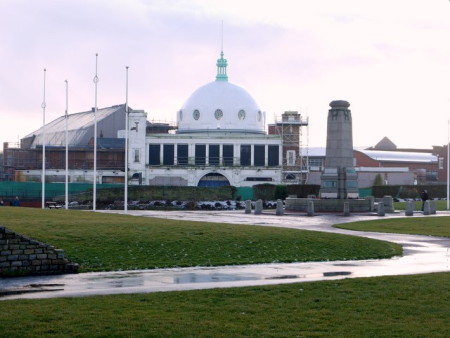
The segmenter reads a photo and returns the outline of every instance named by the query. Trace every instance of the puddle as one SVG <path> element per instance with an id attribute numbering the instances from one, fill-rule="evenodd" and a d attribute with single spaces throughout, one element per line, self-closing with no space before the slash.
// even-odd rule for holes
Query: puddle
<path id="1" fill-rule="evenodd" d="M 323 275 L 325 277 L 344 276 L 347 276 L 352 274 L 352 272 L 346 271 L 338 271 L 336 272 L 324 272 Z"/>
<path id="2" fill-rule="evenodd" d="M 207 274 L 189 273 L 187 274 L 179 275 L 174 278 L 174 283 L 178 284 L 197 283 L 226 282 L 239 281 L 256 280 L 261 278 L 253 275 L 245 275 L 227 274 L 223 274 L 219 273 Z"/>
<path id="3" fill-rule="evenodd" d="M 283 275 L 281 276 L 277 276 L 265 278 L 269 280 L 284 279 L 296 279 L 301 278 L 300 276 L 296 275 Z"/>

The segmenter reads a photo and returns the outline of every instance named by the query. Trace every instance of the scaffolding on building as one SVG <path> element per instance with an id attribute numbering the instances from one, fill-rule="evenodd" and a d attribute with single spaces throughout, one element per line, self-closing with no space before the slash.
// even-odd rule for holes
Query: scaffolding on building
<path id="1" fill-rule="evenodd" d="M 302 116 L 298 111 L 286 111 L 281 116 L 281 118 L 275 116 L 275 133 L 281 135 L 282 139 L 282 182 L 288 184 L 305 184 L 309 170 L 308 161 L 308 139 L 309 135 L 308 126 L 308 117 L 304 118 Z M 306 142 L 304 142 L 303 129 L 302 127 L 306 127 L 307 137 Z"/>

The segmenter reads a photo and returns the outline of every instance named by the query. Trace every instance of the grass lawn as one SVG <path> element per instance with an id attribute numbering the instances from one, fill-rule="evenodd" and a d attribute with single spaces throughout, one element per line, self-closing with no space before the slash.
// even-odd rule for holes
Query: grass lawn
<path id="1" fill-rule="evenodd" d="M 0 317 L 0 337 L 250 337 L 303 337 L 307 336 L 348 337 L 450 337 L 450 297 L 450 273 L 352 279 L 255 287 L 144 294 L 34 300 L 13 300 L 0 302 L 2 313 Z M 284 229 L 269 228 L 270 233 L 264 234 L 265 227 L 238 226 L 215 233 L 226 225 L 160 220 L 134 217 L 77 212 L 30 210 L 23 208 L 0 208 L 1 223 L 19 232 L 53 243 L 72 254 L 77 245 L 84 245 L 92 235 L 95 243 L 90 251 L 99 255 L 98 260 L 109 266 L 103 252 L 110 249 L 109 241 L 119 234 L 122 238 L 119 247 L 124 248 L 137 240 L 147 242 L 143 237 L 162 236 L 156 229 L 162 228 L 173 235 L 175 243 L 166 244 L 174 249 L 176 245 L 187 248 L 203 245 L 208 242 L 219 242 L 225 246 L 235 242 L 221 238 L 249 230 L 247 237 L 236 236 L 233 240 L 243 244 L 251 238 L 259 238 L 256 245 L 279 250 L 280 246 L 267 243 L 282 240 L 282 246 L 291 245 L 308 236 L 309 232 L 294 230 L 286 233 L 292 242 L 283 237 Z M 327 251 L 327 257 L 335 257 L 334 242 L 331 237 L 318 246 L 315 242 L 322 237 L 319 232 L 302 244 L 301 251 Z M 448 225 L 449 217 L 436 217 L 424 218 L 408 218 L 403 228 L 407 233 L 409 227 L 426 234 L 435 227 L 428 222 L 438 219 Z M 443 236 L 448 235 L 448 229 L 444 227 L 432 230 Z M 339 245 L 351 245 L 355 237 L 346 238 L 338 236 L 347 240 Z M 216 246 L 223 256 L 229 249 Z M 88 254 L 83 251 L 80 255 L 90 261 Z M 205 235 L 209 240 L 196 241 Z M 200 232 L 209 232 L 204 235 L 191 235 Z"/>
<path id="2" fill-rule="evenodd" d="M 450 237 L 450 217 L 445 216 L 441 217 L 414 217 L 403 218 L 394 218 L 369 221 L 348 223 L 335 225 L 335 227 L 360 231 L 371 231 L 378 232 L 397 233 L 408 234 L 429 235 L 446 237 Z"/>
<path id="3" fill-rule="evenodd" d="M 367 278 L 271 286 L 129 295 L 100 296 L 84 298 L 4 301 L 0 303 L 3 310 L 0 319 L 0 336 L 5 337 L 225 337 L 307 337 L 316 336 L 339 337 L 450 337 L 450 297 L 450 272 L 422 275 Z"/>
<path id="4" fill-rule="evenodd" d="M 63 249 L 68 259 L 80 264 L 80 272 L 162 268 L 167 267 L 210 266 L 261 263 L 384 258 L 402 254 L 401 247 L 396 244 L 351 236 L 269 227 L 262 227 L 160 219 L 134 216 L 65 210 L 47 210 L 27 208 L 1 207 L 0 212 L 0 224 L 17 232 Z"/>
<path id="5" fill-rule="evenodd" d="M 447 210 L 447 201 L 445 200 L 437 200 L 436 203 L 436 209 L 442 211 Z M 405 210 L 406 208 L 407 203 L 405 202 L 394 202 L 394 209 L 397 210 Z M 419 211 L 421 210 L 422 206 L 422 202 L 420 201 L 415 201 L 414 204 L 414 210 Z"/>

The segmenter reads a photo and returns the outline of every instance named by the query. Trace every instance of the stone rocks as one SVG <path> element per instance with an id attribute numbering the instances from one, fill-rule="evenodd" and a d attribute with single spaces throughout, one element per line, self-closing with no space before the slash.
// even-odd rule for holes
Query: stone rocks
<path id="1" fill-rule="evenodd" d="M 0 276 L 31 275 L 50 274 L 74 273 L 78 272 L 78 264 L 74 264 L 68 261 L 64 256 L 63 250 L 54 248 L 54 247 L 26 237 L 16 233 L 4 227 L 0 227 Z"/>

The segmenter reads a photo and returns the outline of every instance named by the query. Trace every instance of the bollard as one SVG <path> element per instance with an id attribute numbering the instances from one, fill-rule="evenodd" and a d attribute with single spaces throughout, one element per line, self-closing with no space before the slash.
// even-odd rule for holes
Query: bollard
<path id="1" fill-rule="evenodd" d="M 436 214 L 437 204 L 436 200 L 430 200 L 430 214 Z"/>
<path id="2" fill-rule="evenodd" d="M 262 205 L 262 200 L 260 199 L 256 201 L 255 205 L 255 209 L 254 214 L 262 214 L 263 204 Z"/>
<path id="3" fill-rule="evenodd" d="M 390 213 L 394 212 L 394 207 L 393 200 L 392 196 L 384 196 L 383 199 L 382 203 L 384 204 L 384 211 Z"/>
<path id="4" fill-rule="evenodd" d="M 246 214 L 250 214 L 252 209 L 251 206 L 251 200 L 246 200 L 245 203 L 245 212 Z"/>
<path id="5" fill-rule="evenodd" d="M 281 199 L 279 199 L 277 200 L 276 211 L 276 215 L 283 215 L 284 213 L 283 203 Z"/>
<path id="6" fill-rule="evenodd" d="M 424 204 L 423 216 L 424 215 L 430 215 L 431 211 L 430 213 L 430 200 L 426 200 Z"/>
<path id="7" fill-rule="evenodd" d="M 377 215 L 380 216 L 385 216 L 384 204 L 383 201 L 380 201 L 378 204 Z"/>
<path id="8" fill-rule="evenodd" d="M 369 203 L 369 211 L 373 212 L 374 210 L 375 212 L 375 198 L 372 196 L 368 196 L 364 198 L 366 199 L 365 200 Z"/>
<path id="9" fill-rule="evenodd" d="M 407 201 L 406 203 L 405 216 L 413 216 L 414 208 L 414 202 L 412 201 Z"/>
<path id="10" fill-rule="evenodd" d="M 308 200 L 307 203 L 307 216 L 314 216 L 314 202 L 312 200 Z"/>
<path id="11" fill-rule="evenodd" d="M 344 205 L 343 216 L 350 216 L 350 206 L 349 202 L 344 202 Z"/>

